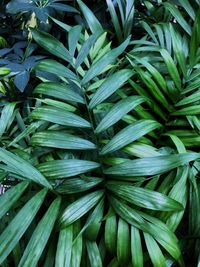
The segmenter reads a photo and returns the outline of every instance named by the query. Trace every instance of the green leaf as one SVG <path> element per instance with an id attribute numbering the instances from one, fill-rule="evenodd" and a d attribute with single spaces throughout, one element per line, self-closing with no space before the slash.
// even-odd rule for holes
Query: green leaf
<path id="1" fill-rule="evenodd" d="M 91 215 L 91 217 L 88 217 L 88 219 L 89 223 L 86 222 L 86 224 L 88 224 L 85 230 L 84 231 L 84 235 L 88 240 L 92 241 L 96 241 L 97 237 L 101 227 L 102 223 L 103 214 L 104 210 L 104 197 L 95 208 Z M 95 217 L 93 217 L 94 215 L 95 213 Z"/>
<path id="2" fill-rule="evenodd" d="M 77 115 L 59 108 L 48 106 L 42 106 L 44 107 L 39 107 L 34 110 L 30 115 L 30 118 L 34 119 L 47 121 L 61 125 L 69 126 L 73 127 L 77 127 L 90 128 L 91 126 L 89 122 Z"/>
<path id="3" fill-rule="evenodd" d="M 162 253 L 158 245 L 152 236 L 147 233 L 144 233 L 145 242 L 147 247 L 148 252 L 154 267 L 166 267 L 165 258 Z"/>
<path id="4" fill-rule="evenodd" d="M 171 198 L 177 201 L 183 205 L 184 209 L 186 205 L 188 192 L 187 191 L 187 181 L 189 170 L 188 166 L 182 166 L 184 167 L 179 167 L 176 178 L 178 179 L 178 180 L 174 186 L 172 188 L 168 195 Z M 184 211 L 181 211 L 174 213 L 168 218 L 166 223 L 173 232 L 175 231 L 178 226 L 180 222 L 183 217 L 185 209 Z"/>
<path id="5" fill-rule="evenodd" d="M 181 89 L 181 80 L 179 74 L 179 73 L 175 64 L 172 58 L 168 52 L 168 51 L 164 49 L 160 49 L 160 53 L 164 60 L 167 67 L 169 73 L 174 82 L 174 83 L 179 90 Z"/>
<path id="6" fill-rule="evenodd" d="M 60 266 L 66 267 L 70 267 L 70 263 L 72 250 L 73 238 L 73 224 L 72 224 L 67 227 L 63 229 L 60 230 L 60 232 L 57 246 L 56 255 L 55 267 L 62 267 Z"/>
<path id="7" fill-rule="evenodd" d="M 12 153 L 4 149 L 0 148 L 0 161 L 4 162 L 8 167 L 12 169 L 14 173 L 26 179 L 31 180 L 44 186 L 50 189 L 52 189 L 52 187 L 50 184 L 40 172 L 28 162 Z"/>
<path id="8" fill-rule="evenodd" d="M 149 132 L 161 126 L 160 124 L 155 121 L 151 120 L 140 120 L 128 126 L 123 129 L 112 138 L 102 149 L 100 153 L 103 155 L 118 150 L 123 147 L 140 138 Z"/>
<path id="9" fill-rule="evenodd" d="M 133 267 L 143 267 L 143 255 L 141 239 L 139 231 L 136 227 L 132 226 L 131 227 L 131 249 L 132 263 Z"/>
<path id="10" fill-rule="evenodd" d="M 129 69 L 125 69 L 118 71 L 113 74 L 106 79 L 103 83 L 98 89 L 92 98 L 89 104 L 89 108 L 92 109 L 96 106 L 101 103 L 105 100 L 110 96 L 118 89 L 133 75 L 133 71 Z"/>
<path id="11" fill-rule="evenodd" d="M 181 13 L 176 6 L 168 2 L 165 2 L 164 5 L 170 12 L 183 29 L 185 31 L 190 35 L 191 35 L 191 28 L 190 26 L 183 17 Z"/>
<path id="12" fill-rule="evenodd" d="M 139 96 L 130 96 L 120 101 L 113 106 L 106 115 L 100 122 L 95 130 L 96 133 L 99 133 L 106 130 L 108 128 L 117 122 L 125 115 L 137 106 L 147 100 L 143 97 Z"/>
<path id="13" fill-rule="evenodd" d="M 108 8 L 112 21 L 113 25 L 115 29 L 115 31 L 117 35 L 118 41 L 121 41 L 122 39 L 122 32 L 123 32 L 121 28 L 117 14 L 114 6 L 112 1 L 110 0 L 106 0 Z"/>
<path id="14" fill-rule="evenodd" d="M 76 59 L 75 66 L 77 69 L 80 66 L 87 57 L 89 54 L 89 52 L 91 48 L 95 43 L 97 39 L 98 35 L 99 34 L 94 34 L 92 35 L 85 41 L 81 47 L 81 48 Z"/>
<path id="15" fill-rule="evenodd" d="M 198 92 L 196 92 L 189 96 L 185 97 L 179 101 L 176 105 L 177 106 L 181 106 L 185 105 L 192 104 L 195 102 L 200 100 L 200 92 L 196 91 Z"/>
<path id="16" fill-rule="evenodd" d="M 75 103 L 80 103 L 84 104 L 85 102 L 83 97 L 78 93 L 74 91 L 72 86 L 67 84 L 50 82 L 45 82 L 40 84 L 35 88 L 33 93 L 36 94 L 40 94 L 54 97 L 55 98 L 61 100 L 71 101 Z M 54 68 L 56 68 L 55 66 Z"/>
<path id="17" fill-rule="evenodd" d="M 4 134 L 7 129 L 7 128 L 10 124 L 13 117 L 14 112 L 16 104 L 17 103 L 9 103 L 4 106 L 5 107 L 1 110 L 0 125 L 0 137 Z"/>
<path id="18" fill-rule="evenodd" d="M 81 150 L 86 150 L 95 149 L 96 147 L 93 143 L 87 140 L 65 132 L 59 131 L 61 132 L 55 131 L 41 131 L 43 132 L 38 132 L 33 135 L 31 139 L 31 144 L 34 146 L 50 147 L 66 149 Z"/>
<path id="19" fill-rule="evenodd" d="M 191 67 L 192 67 L 196 64 L 197 60 L 197 55 L 200 42 L 200 26 L 199 28 L 200 22 L 200 7 L 198 11 L 197 11 L 195 20 L 194 25 L 192 29 L 192 34 L 190 42 L 190 53 L 189 58 Z"/>
<path id="20" fill-rule="evenodd" d="M 57 187 L 56 186 L 56 191 L 62 194 L 72 194 L 86 191 L 96 186 L 102 182 L 103 180 L 103 178 L 93 177 L 84 177 L 86 176 L 79 178 L 72 178 L 68 180 L 66 180 L 61 184 Z"/>
<path id="21" fill-rule="evenodd" d="M 87 71 L 81 83 L 84 85 L 102 72 L 102 70 L 110 64 L 113 64 L 116 60 L 119 55 L 125 50 L 128 45 L 130 41 L 130 37 L 128 37 L 121 45 L 116 48 L 111 50 L 101 57 L 101 58 L 91 65 L 90 69 Z M 118 78 L 120 78 L 119 76 Z"/>
<path id="22" fill-rule="evenodd" d="M 25 232 L 31 223 L 43 202 L 47 192 L 47 189 L 43 189 L 33 197 L 25 205 L 17 214 L 0 236 L 0 264 L 3 262 L 14 248 Z"/>
<path id="23" fill-rule="evenodd" d="M 86 244 L 88 256 L 90 263 L 91 266 L 96 267 L 102 267 L 103 265 L 101 259 L 100 253 L 97 245 L 95 241 L 92 241 L 86 240 Z"/>
<path id="24" fill-rule="evenodd" d="M 9 68 L 5 67 L 0 67 L 0 76 L 5 76 L 9 74 L 11 72 Z"/>
<path id="25" fill-rule="evenodd" d="M 82 254 L 83 247 L 83 243 L 82 236 L 79 236 L 73 244 L 72 251 L 72 255 L 71 260 L 70 267 L 80 267 Z M 77 220 L 73 225 L 74 238 L 75 237 L 76 237 L 80 231 L 80 220 Z"/>
<path id="26" fill-rule="evenodd" d="M 38 65 L 35 68 L 35 70 L 47 72 L 57 75 L 59 77 L 63 77 L 72 80 L 77 80 L 77 76 L 69 69 L 60 63 L 54 60 L 50 59 L 47 59 L 40 61 Z M 55 93 L 56 95 L 56 92 Z"/>
<path id="27" fill-rule="evenodd" d="M 31 32 L 34 39 L 39 45 L 52 54 L 70 63 L 72 62 L 72 58 L 69 52 L 60 41 L 59 41 L 53 36 L 45 32 L 39 31 L 41 30 L 32 29 Z"/>
<path id="28" fill-rule="evenodd" d="M 29 183 L 24 181 L 6 191 L 2 196 L 1 194 L 0 201 L 0 219 L 2 218 L 16 202 L 20 197 L 26 189 L 28 187 Z"/>
<path id="29" fill-rule="evenodd" d="M 129 226 L 127 222 L 120 218 L 119 219 L 118 224 L 117 241 L 117 258 L 121 266 L 126 266 L 127 262 L 128 263 L 130 256 L 130 237 Z"/>
<path id="30" fill-rule="evenodd" d="M 115 255 L 117 246 L 117 219 L 115 214 L 114 214 L 110 216 L 106 219 L 105 226 L 105 237 L 104 235 L 105 240 L 105 244 L 108 251 L 113 255 Z"/>
<path id="31" fill-rule="evenodd" d="M 103 215 L 104 209 L 104 197 L 98 204 L 88 217 L 88 218 L 84 226 L 79 234 L 82 232 L 84 232 L 84 236 L 89 240 L 92 241 L 96 241 L 99 231 L 101 227 Z"/>
<path id="32" fill-rule="evenodd" d="M 48 179 L 60 179 L 74 176 L 83 173 L 90 171 L 99 167 L 99 163 L 94 162 L 85 160 L 71 159 L 67 159 L 69 160 L 55 160 L 39 164 L 37 167 Z"/>
<path id="33" fill-rule="evenodd" d="M 88 194 L 87 195 L 82 197 L 71 204 L 65 209 L 60 219 L 60 221 L 61 227 L 65 227 L 71 224 L 80 218 L 96 205 L 102 197 L 104 193 L 101 189 L 100 191 L 96 191 Z"/>
<path id="34" fill-rule="evenodd" d="M 188 115 L 186 116 L 193 115 L 199 115 L 200 113 L 200 105 L 195 105 L 191 106 L 184 108 L 181 109 L 172 113 L 171 115 L 176 116 L 181 116 Z"/>
<path id="35" fill-rule="evenodd" d="M 126 162 L 112 167 L 104 171 L 105 174 L 113 175 L 126 176 L 150 176 L 164 173 L 180 166 L 195 160 L 199 158 L 200 157 L 198 153 L 181 153 L 183 154 L 160 155 L 162 156 L 143 158 L 134 160 L 130 160 Z"/>
<path id="36" fill-rule="evenodd" d="M 184 266 L 180 250 L 178 246 L 178 241 L 176 237 L 162 221 L 157 219 L 142 212 L 137 210 L 137 211 L 124 204 L 124 203 L 112 197 L 109 197 L 109 200 L 113 208 L 119 216 L 135 227 L 144 231 L 150 234 L 168 251 L 171 256 L 179 262 L 180 266 Z"/>
<path id="37" fill-rule="evenodd" d="M 58 198 L 54 200 L 43 217 L 38 224 L 33 233 L 31 237 L 18 266 L 20 267 L 25 266 L 33 267 L 37 266 L 38 262 L 43 251 L 48 241 L 50 235 L 52 231 L 53 227 L 58 215 L 61 200 L 58 196 Z"/>
<path id="38" fill-rule="evenodd" d="M 137 206 L 142 207 L 147 209 L 169 211 L 175 211 L 182 210 L 183 206 L 178 202 L 167 196 L 158 192 L 143 188 L 137 187 L 136 186 L 121 184 L 123 185 L 117 184 L 114 182 L 108 182 L 107 184 L 107 188 L 115 194 L 121 198 Z"/>
<path id="39" fill-rule="evenodd" d="M 82 27 L 79 25 L 77 25 L 73 27 L 69 30 L 68 38 L 68 42 L 69 52 L 73 57 L 75 52 L 75 51 L 77 47 L 78 42 L 80 38 L 81 30 L 82 32 Z"/>
<path id="40" fill-rule="evenodd" d="M 77 1 L 82 12 L 92 33 L 102 32 L 103 30 L 103 29 L 100 23 L 97 19 L 93 13 L 81 0 L 77 0 Z"/>

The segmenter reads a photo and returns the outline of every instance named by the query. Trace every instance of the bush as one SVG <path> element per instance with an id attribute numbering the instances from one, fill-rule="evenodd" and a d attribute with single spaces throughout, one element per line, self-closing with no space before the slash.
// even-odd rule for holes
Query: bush
<path id="1" fill-rule="evenodd" d="M 14 36 L 3 34 L 4 46 L 0 51 L 1 112 L 0 123 L 0 180 L 5 192 L 1 195 L 0 210 L 1 223 L 0 248 L 0 266 L 42 266 L 46 267 L 79 266 L 87 267 L 114 266 L 131 266 L 135 267 L 148 266 L 195 266 L 199 265 L 200 187 L 198 177 L 200 165 L 199 145 L 200 141 L 199 102 L 200 97 L 199 88 L 199 24 L 200 14 L 198 1 L 178 1 L 178 3 L 157 1 L 106 1 L 108 9 L 105 13 L 105 1 L 99 1 L 100 10 L 91 2 L 87 5 L 80 0 L 73 6 L 67 6 L 61 1 L 42 2 L 42 13 L 38 12 L 37 1 L 22 6 L 21 1 L 13 0 L 8 3 L 3 19 L 3 26 L 11 12 L 13 20 L 20 20 L 20 26 L 17 30 L 24 41 L 20 41 Z M 30 27 L 26 27 L 27 19 L 36 14 L 36 23 Z M 70 24 L 63 22 L 69 16 Z M 20 8 L 14 10 L 15 4 Z"/>

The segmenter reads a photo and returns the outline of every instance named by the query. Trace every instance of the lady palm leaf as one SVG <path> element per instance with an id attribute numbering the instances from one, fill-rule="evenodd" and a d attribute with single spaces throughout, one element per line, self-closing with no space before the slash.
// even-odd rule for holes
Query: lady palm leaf
<path id="1" fill-rule="evenodd" d="M 60 60 L 43 60 L 35 69 L 57 74 L 59 82 L 47 80 L 39 84 L 33 92 L 36 105 L 28 114 L 28 128 L 24 127 L 21 134 L 19 125 L 12 133 L 12 139 L 1 139 L 5 147 L 0 150 L 1 170 L 10 181 L 18 183 L 1 197 L 2 203 L 6 203 L 1 215 L 9 212 L 3 225 L 4 230 L 0 237 L 0 262 L 13 257 L 8 255 L 18 245 L 23 248 L 19 266 L 48 266 L 48 256 L 57 267 L 68 266 L 147 266 L 152 262 L 153 266 L 166 266 L 169 258 L 178 266 L 185 266 L 176 230 L 179 226 L 187 206 L 190 206 L 189 232 L 192 236 L 199 233 L 199 185 L 195 177 L 198 173 L 200 155 L 197 150 L 200 141 L 199 134 L 199 80 L 198 59 L 194 55 L 199 52 L 198 28 L 199 12 L 194 16 L 194 10 L 188 1 L 180 1 L 180 5 L 186 4 L 185 9 L 192 22 L 187 22 L 178 7 L 170 3 L 164 3 L 164 7 L 178 23 L 150 25 L 143 23 L 146 34 L 141 40 L 130 42 L 129 27 L 126 26 L 125 40 L 117 47 L 112 49 L 106 38 L 106 34 L 102 32 L 102 27 L 82 1 L 78 1 L 92 33 L 82 32 L 80 27 L 68 28 L 68 48 L 50 35 L 37 30 L 32 31 L 34 41 Z M 8 104 L 2 111 L 0 126 L 1 137 L 10 128 L 9 119 L 21 121 L 14 111 L 15 104 Z M 115 22 L 115 28 L 119 27 L 111 1 L 107 1 L 112 18 Z M 121 1 L 117 1 L 122 21 L 125 25 L 124 7 Z M 181 36 L 177 24 L 184 28 L 186 35 Z M 133 18 L 126 15 L 128 25 Z M 19 198 L 25 205 L 21 208 Z M 126 12 L 131 11 L 131 7 L 127 6 Z M 127 56 L 122 56 L 127 48 Z M 22 235 L 26 236 L 25 241 L 21 239 Z M 38 193 L 41 187 L 47 187 Z M 52 250 L 52 241 L 56 244 Z M 22 223 L 24 228 L 20 229 Z"/>

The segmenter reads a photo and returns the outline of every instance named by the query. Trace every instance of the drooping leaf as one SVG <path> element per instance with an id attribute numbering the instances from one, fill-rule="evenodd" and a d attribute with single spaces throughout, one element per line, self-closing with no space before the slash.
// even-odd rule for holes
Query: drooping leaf
<path id="1" fill-rule="evenodd" d="M 61 200 L 58 196 L 58 198 L 54 200 L 41 220 L 34 231 L 25 250 L 18 266 L 20 267 L 25 266 L 29 266 L 33 267 L 37 266 L 38 262 L 43 251 L 47 243 L 56 219 L 59 211 L 59 208 Z"/>
<path id="2" fill-rule="evenodd" d="M 14 248 L 17 243 L 23 235 L 34 218 L 37 212 L 42 204 L 44 199 L 47 192 L 47 189 L 43 189 L 29 200 L 25 205 L 17 214 L 2 233 L 0 236 L 0 264 L 2 263 Z"/>

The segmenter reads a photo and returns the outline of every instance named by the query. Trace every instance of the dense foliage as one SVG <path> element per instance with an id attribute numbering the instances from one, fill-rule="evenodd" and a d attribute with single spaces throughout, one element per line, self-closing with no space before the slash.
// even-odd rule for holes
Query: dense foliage
<path id="1" fill-rule="evenodd" d="M 196 0 L 147 1 L 121 0 L 111 1 L 12 0 L 1 2 L 0 26 L 0 176 L 2 191 L 0 198 L 0 266 L 39 267 L 102 267 L 141 267 L 200 266 L 200 185 L 199 180 L 200 158 L 199 150 L 200 142 L 200 77 L 200 2 Z"/>

